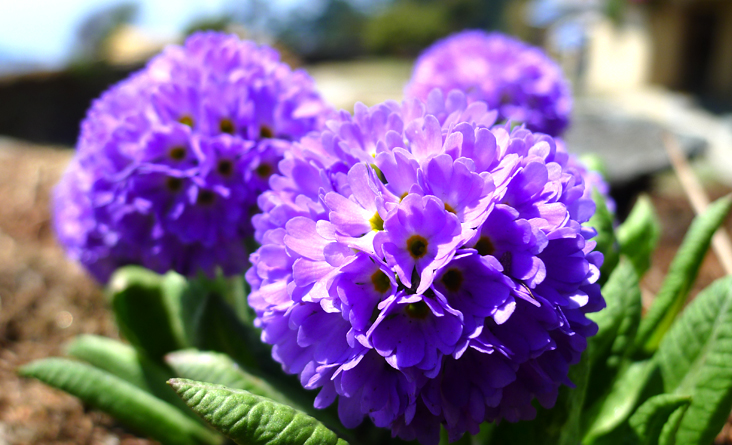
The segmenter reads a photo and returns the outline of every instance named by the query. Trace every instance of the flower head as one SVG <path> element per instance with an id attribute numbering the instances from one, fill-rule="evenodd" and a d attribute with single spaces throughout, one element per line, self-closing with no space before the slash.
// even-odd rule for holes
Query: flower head
<path id="1" fill-rule="evenodd" d="M 244 240 L 253 233 L 250 220 L 258 195 L 268 187 L 268 181 L 291 143 L 311 131 L 321 129 L 331 109 L 316 92 L 313 81 L 304 71 L 292 69 L 280 61 L 275 49 L 240 40 L 235 36 L 211 32 L 192 35 L 183 46 L 170 46 L 138 72 L 110 89 L 94 102 L 83 123 L 76 156 L 55 192 L 55 224 L 59 239 L 73 259 L 80 261 L 99 281 L 106 281 L 115 268 L 127 264 L 139 264 L 160 272 L 172 269 L 186 275 L 211 274 L 219 267 L 226 274 L 241 273 L 247 264 Z"/>
<path id="2" fill-rule="evenodd" d="M 615 214 L 617 210 L 617 204 L 610 194 L 610 185 L 599 170 L 592 169 L 592 167 L 602 169 L 601 161 L 595 161 L 593 166 L 592 160 L 587 160 L 579 157 L 572 153 L 568 153 L 568 157 L 567 164 L 568 168 L 575 169 L 577 173 L 584 179 L 585 187 L 583 197 L 593 199 L 593 190 L 596 190 L 603 198 L 607 207 L 611 214 Z M 561 138 L 556 138 L 558 152 L 567 153 L 565 142 Z"/>
<path id="3" fill-rule="evenodd" d="M 425 102 L 416 99 L 368 107 L 357 103 L 354 115 L 343 112 L 326 124 L 326 129 L 295 142 L 257 203 L 263 212 L 254 217 L 255 237 L 262 245 L 252 256 L 247 278 L 253 289 L 249 299 L 264 341 L 273 345 L 272 355 L 289 373 L 298 374 L 305 388 L 320 388 L 315 407 L 325 407 L 338 399 L 339 414 L 346 427 L 356 426 L 366 417 L 400 437 L 434 445 L 439 439 L 439 424 L 443 424 L 454 438 L 476 430 L 483 421 L 528 419 L 534 415 L 533 399 L 551 407 L 561 384 L 569 384 L 567 369 L 577 361 L 597 326 L 585 316 L 605 305 L 596 282 L 603 256 L 593 251 L 594 230 L 583 225 L 594 213 L 594 203 L 584 195 L 584 180 L 550 136 L 495 123 L 497 113 L 479 101 L 469 103 L 463 92 L 434 90 Z"/>
<path id="4" fill-rule="evenodd" d="M 465 92 L 469 101 L 478 100 L 488 102 L 489 108 L 499 110 L 499 118 L 523 123 L 531 130 L 557 136 L 566 128 L 571 110 L 571 96 L 568 82 L 564 78 L 558 65 L 539 49 L 503 34 L 472 30 L 455 34 L 439 41 L 423 52 L 416 62 L 411 79 L 405 90 L 406 96 L 425 100 L 432 88 L 439 88 L 446 94 L 454 88 Z"/>

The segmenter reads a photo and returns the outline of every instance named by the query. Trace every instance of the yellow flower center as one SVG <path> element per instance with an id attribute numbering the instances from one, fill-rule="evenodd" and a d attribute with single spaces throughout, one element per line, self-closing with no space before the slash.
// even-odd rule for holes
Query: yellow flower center
<path id="1" fill-rule="evenodd" d="M 371 226 L 372 230 L 383 231 L 384 229 L 384 222 L 378 212 L 375 212 L 375 213 L 369 221 L 369 222 Z"/>

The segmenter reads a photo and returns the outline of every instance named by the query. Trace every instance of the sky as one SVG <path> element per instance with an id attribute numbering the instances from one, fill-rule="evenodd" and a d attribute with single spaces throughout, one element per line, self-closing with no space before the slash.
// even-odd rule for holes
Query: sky
<path id="1" fill-rule="evenodd" d="M 122 0 L 0 0 L 0 71 L 7 71 L 10 64 L 16 62 L 30 63 L 50 68 L 61 66 L 68 58 L 76 37 L 76 33 L 79 26 L 89 14 L 125 2 Z M 136 23 L 152 35 L 163 37 L 172 37 L 197 17 L 216 16 L 230 10 L 237 0 L 138 0 L 138 13 Z M 271 8 L 285 12 L 313 0 L 268 0 Z"/>

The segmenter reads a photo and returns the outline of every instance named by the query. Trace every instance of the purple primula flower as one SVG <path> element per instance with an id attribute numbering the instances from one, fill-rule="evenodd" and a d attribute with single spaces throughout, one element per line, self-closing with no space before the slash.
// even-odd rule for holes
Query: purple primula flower
<path id="1" fill-rule="evenodd" d="M 572 104 L 569 84 L 558 65 L 549 58 L 541 49 L 530 46 L 514 38 L 498 33 L 488 33 L 476 29 L 455 34 L 437 42 L 423 52 L 416 62 L 411 79 L 405 90 L 406 96 L 425 100 L 432 88 L 439 88 L 446 94 L 455 88 L 466 93 L 469 102 L 478 100 L 487 102 L 490 108 L 499 110 L 499 118 L 525 124 L 530 130 L 546 133 L 555 136 L 561 134 L 568 124 Z"/>
<path id="2" fill-rule="evenodd" d="M 322 409 L 338 399 L 338 412 L 345 426 L 354 427 L 366 417 L 406 440 L 418 438 L 423 444 L 437 444 L 442 423 L 454 440 L 467 431 L 475 433 L 483 421 L 531 419 L 535 414 L 532 400 L 551 407 L 562 384 L 571 385 L 566 372 L 580 357 L 597 326 L 585 316 L 605 306 L 597 282 L 602 255 L 593 251 L 595 231 L 583 225 L 595 212 L 579 170 L 568 166 L 568 157 L 550 136 L 495 123 L 497 114 L 480 101 L 470 103 L 459 90 L 446 95 L 436 88 L 425 101 L 388 102 L 369 108 L 357 103 L 353 117 L 344 111 L 326 123 L 326 129 L 303 138 L 288 151 L 258 202 L 263 213 L 254 216 L 255 237 L 262 245 L 252 256 L 247 278 L 253 289 L 249 297 L 265 342 L 273 345 L 272 355 L 287 372 L 298 374 L 305 389 L 321 389 L 314 405 Z"/>
<path id="3" fill-rule="evenodd" d="M 433 195 L 421 196 L 415 193 L 410 193 L 400 202 L 383 223 L 383 230 L 379 231 L 374 240 L 376 252 L 382 251 L 387 263 L 391 265 L 401 282 L 410 289 L 413 285 L 411 276 L 414 270 L 419 277 L 419 286 L 414 283 L 417 293 L 421 294 L 429 287 L 435 272 L 450 260 L 457 246 L 461 244 L 461 226 L 457 217 L 447 209 L 448 205 Z"/>
<path id="4" fill-rule="evenodd" d="M 171 269 L 191 277 L 201 271 L 210 275 L 219 269 L 226 274 L 241 273 L 247 265 L 244 241 L 253 234 L 250 218 L 256 207 L 256 197 L 269 187 L 269 179 L 293 141 L 314 130 L 320 130 L 332 110 L 315 91 L 314 82 L 304 71 L 289 69 L 274 49 L 219 33 L 208 32 L 192 35 L 183 46 L 169 46 L 143 69 L 110 89 L 94 102 L 83 123 L 75 158 L 54 194 L 54 220 L 59 239 L 71 257 L 81 263 L 99 280 L 105 282 L 117 267 L 136 263 L 161 273 Z"/>
<path id="5" fill-rule="evenodd" d="M 595 190 L 604 198 L 606 206 L 611 213 L 615 214 L 618 206 L 610 194 L 610 186 L 603 176 L 603 174 L 596 170 L 591 170 L 585 162 L 574 154 L 567 153 L 566 144 L 563 139 L 557 138 L 556 140 L 557 152 L 559 156 L 568 157 L 565 162 L 568 169 L 575 169 L 582 178 L 585 184 L 583 198 L 592 198 L 592 191 Z"/>

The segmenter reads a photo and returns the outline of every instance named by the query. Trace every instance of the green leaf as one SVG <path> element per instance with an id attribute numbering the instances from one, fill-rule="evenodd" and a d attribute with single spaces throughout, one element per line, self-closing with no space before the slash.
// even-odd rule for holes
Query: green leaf
<path id="1" fill-rule="evenodd" d="M 553 445 L 575 445 L 581 442 L 581 420 L 583 404 L 588 382 L 589 370 L 589 360 L 587 350 L 581 361 L 570 369 L 569 378 L 577 387 L 571 388 L 564 386 L 560 388 L 557 400 L 553 408 L 547 409 L 541 407 L 537 408 L 537 415 L 534 420 L 515 423 L 504 422 L 496 426 L 494 430 L 490 435 L 490 443 L 500 444 L 507 443 L 517 443 Z"/>
<path id="2" fill-rule="evenodd" d="M 73 357 L 87 362 L 95 367 L 107 372 L 136 386 L 177 407 L 187 415 L 198 420 L 198 418 L 166 383 L 175 374 L 169 369 L 151 360 L 144 355 L 140 354 L 132 347 L 112 339 L 93 335 L 81 335 L 73 340 L 67 347 L 67 354 Z"/>
<path id="3" fill-rule="evenodd" d="M 664 424 L 660 434 L 658 444 L 661 445 L 676 445 L 676 435 L 682 419 L 688 409 L 688 405 L 687 405 L 673 412 L 666 423 Z"/>
<path id="4" fill-rule="evenodd" d="M 298 409 L 319 420 L 335 430 L 343 437 L 349 437 L 352 433 L 344 428 L 330 410 L 318 410 L 313 407 L 313 401 L 309 394 L 302 391 L 296 392 L 288 391 L 287 394 L 264 380 L 243 370 L 225 354 L 210 352 L 201 352 L 194 350 L 187 350 L 171 353 L 166 356 L 166 361 L 176 372 L 181 378 L 225 386 L 232 389 L 240 389 Z"/>
<path id="5" fill-rule="evenodd" d="M 596 229 L 598 233 L 593 239 L 597 244 L 595 250 L 601 252 L 604 258 L 600 278 L 602 284 L 604 282 L 617 265 L 619 258 L 619 249 L 614 228 L 615 216 L 608 210 L 605 198 L 595 187 L 592 191 L 593 202 L 595 202 L 596 210 L 593 216 L 587 224 Z"/>
<path id="6" fill-rule="evenodd" d="M 580 161 L 585 165 L 588 170 L 594 171 L 600 173 L 604 179 L 607 179 L 607 170 L 606 165 L 602 157 L 595 154 L 589 153 L 585 153 L 579 156 Z"/>
<path id="7" fill-rule="evenodd" d="M 187 347 L 191 347 L 192 343 L 186 335 L 186 328 L 183 315 L 186 310 L 183 306 L 184 302 L 184 296 L 188 291 L 189 287 L 189 283 L 187 278 L 173 271 L 168 271 L 162 278 L 162 288 L 166 312 L 168 316 L 171 331 L 179 343 Z"/>
<path id="8" fill-rule="evenodd" d="M 654 360 L 649 360 L 630 363 L 627 368 L 620 372 L 606 396 L 595 405 L 590 407 L 590 412 L 586 415 L 592 420 L 587 428 L 587 432 L 582 440 L 582 444 L 591 444 L 602 437 L 612 433 L 626 421 L 642 399 L 642 395 L 648 386 L 652 382 L 652 378 L 657 370 L 657 365 Z"/>
<path id="9" fill-rule="evenodd" d="M 629 418 L 629 424 L 638 436 L 642 445 L 653 445 L 658 444 L 663 429 L 670 419 L 670 418 L 677 410 L 686 411 L 691 402 L 691 397 L 672 394 L 660 394 L 649 399 L 637 409 L 635 413 Z"/>
<path id="10" fill-rule="evenodd" d="M 666 392 L 679 395 L 690 396 L 692 400 L 687 412 L 681 420 L 676 438 L 678 443 L 711 443 L 726 421 L 732 406 L 732 275 L 715 282 L 700 293 L 692 302 L 673 326 L 664 339 L 656 355 L 658 360 Z"/>
<path id="11" fill-rule="evenodd" d="M 248 284 L 242 275 L 236 275 L 227 280 L 227 287 L 226 300 L 235 310 L 237 315 L 241 321 L 248 325 L 252 325 L 255 317 L 254 311 L 248 304 L 247 297 L 250 291 L 249 285 Z M 256 247 L 255 249 L 250 252 L 256 251 Z"/>
<path id="12" fill-rule="evenodd" d="M 175 371 L 182 378 L 221 385 L 234 389 L 245 390 L 253 394 L 265 397 L 286 405 L 296 405 L 293 401 L 265 381 L 243 370 L 225 354 L 210 352 L 201 352 L 194 350 L 172 352 L 166 356 L 166 361 Z"/>
<path id="13" fill-rule="evenodd" d="M 138 355 L 133 347 L 109 338 L 93 335 L 79 335 L 66 348 L 66 353 L 72 357 L 85 361 L 92 365 L 124 380 L 148 392 L 152 392 L 145 377 L 138 360 Z"/>
<path id="14" fill-rule="evenodd" d="M 589 339 L 591 355 L 591 362 L 590 383 L 586 400 L 586 405 L 593 405 L 606 393 L 611 382 L 613 382 L 620 368 L 625 365 L 636 333 L 642 310 L 641 294 L 637 276 L 633 265 L 624 257 L 601 290 L 605 299 L 607 307 L 599 312 L 588 314 L 588 317 L 597 323 L 599 329 L 597 335 Z"/>
<path id="15" fill-rule="evenodd" d="M 200 350 L 208 350 L 226 354 L 247 373 L 260 378 L 301 407 L 309 407 L 313 405 L 314 394 L 303 389 L 298 379 L 283 372 L 281 366 L 272 359 L 270 347 L 260 340 L 260 331 L 252 326 L 242 322 L 231 307 L 222 299 L 221 292 L 224 292 L 220 282 L 199 279 L 190 281 L 188 290 L 183 294 L 181 306 L 184 310 L 183 316 L 184 322 L 194 346 Z M 318 413 L 318 417 L 334 427 L 340 427 L 340 423 L 326 410 Z"/>
<path id="16" fill-rule="evenodd" d="M 241 321 L 234 309 L 223 300 L 222 296 L 225 290 L 221 282 L 203 279 L 190 280 L 188 287 L 182 297 L 181 305 L 183 309 L 181 314 L 190 344 L 200 350 L 210 350 L 225 353 L 242 366 L 250 370 L 258 370 L 267 375 L 282 376 L 281 366 L 272 360 L 270 347 L 260 340 L 260 331 L 252 326 Z"/>
<path id="17" fill-rule="evenodd" d="M 488 445 L 493 443 L 492 438 L 497 425 L 493 422 L 485 422 L 480 425 L 480 431 L 476 435 L 472 436 L 470 441 L 471 445 Z"/>
<path id="18" fill-rule="evenodd" d="M 661 225 L 651 202 L 648 196 L 642 195 L 638 199 L 627 219 L 616 229 L 616 236 L 620 246 L 621 253 L 629 258 L 634 265 L 639 278 L 643 276 L 650 267 L 652 255 L 657 245 L 661 231 Z"/>
<path id="19" fill-rule="evenodd" d="M 217 430 L 238 444 L 247 445 L 347 445 L 344 441 L 318 421 L 296 409 L 250 393 L 246 391 L 183 379 L 173 379 L 168 382 L 189 406 Z"/>
<path id="20" fill-rule="evenodd" d="M 438 445 L 450 445 L 448 444 L 457 445 L 472 445 L 474 436 L 472 436 L 468 433 L 464 433 L 460 438 L 452 442 L 450 442 L 449 438 L 449 434 L 444 425 L 442 425 L 440 431 L 440 440 Z"/>
<path id="21" fill-rule="evenodd" d="M 589 318 L 598 324 L 598 334 L 590 339 L 592 346 L 592 362 L 609 361 L 616 368 L 631 346 L 636 333 L 642 310 L 641 294 L 637 275 L 633 266 L 628 260 L 622 259 L 601 290 L 606 302 L 606 309 L 588 315 Z M 603 376 L 607 382 L 607 376 Z"/>
<path id="22" fill-rule="evenodd" d="M 697 216 L 694 220 L 671 264 L 670 268 L 660 290 L 648 312 L 639 327 L 635 344 L 635 348 L 642 353 L 649 355 L 655 351 L 676 317 L 683 307 L 687 296 L 697 276 L 700 267 L 715 232 L 723 222 L 732 205 L 732 199 L 728 196 L 715 201 L 702 215 Z"/>
<path id="23" fill-rule="evenodd" d="M 19 369 L 19 374 L 26 377 L 33 377 L 49 385 L 67 392 L 77 397 L 86 403 L 109 414 L 137 432 L 166 444 L 194 445 L 203 444 L 220 444 L 222 439 L 202 425 L 182 414 L 179 410 L 133 385 L 121 379 L 89 365 L 67 359 L 49 358 L 30 363 Z"/>
<path id="24" fill-rule="evenodd" d="M 590 363 L 589 356 L 591 352 L 589 347 L 585 352 L 581 361 L 570 369 L 568 375 L 570 379 L 576 386 L 575 388 L 561 387 L 559 395 L 555 407 L 545 411 L 552 412 L 558 406 L 567 411 L 566 419 L 561 427 L 558 444 L 563 445 L 574 445 L 581 442 L 583 407 L 589 382 Z"/>
<path id="25" fill-rule="evenodd" d="M 108 293 L 118 326 L 122 335 L 135 347 L 155 360 L 161 360 L 166 353 L 187 347 L 179 323 L 176 319 L 170 305 L 171 298 L 166 296 L 163 287 L 163 277 L 148 270 L 137 266 L 127 266 L 117 270 L 111 279 L 108 288 Z"/>

